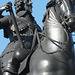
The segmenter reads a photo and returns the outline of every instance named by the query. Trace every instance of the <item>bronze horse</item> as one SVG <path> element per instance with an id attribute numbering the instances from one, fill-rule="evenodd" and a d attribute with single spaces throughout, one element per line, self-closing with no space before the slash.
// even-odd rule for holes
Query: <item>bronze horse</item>
<path id="1" fill-rule="evenodd" d="M 45 15 L 44 14 L 43 25 L 43 32 L 41 33 L 37 32 L 37 35 L 38 45 L 35 51 L 32 53 L 22 62 L 18 73 L 20 74 L 18 75 L 73 75 L 75 74 L 74 71 L 74 51 L 73 47 L 72 32 L 75 31 L 75 18 L 74 5 L 73 5 L 71 0 L 51 0 L 47 5 L 47 11 Z M 38 37 L 39 35 L 40 37 L 40 38 Z"/>
<path id="2" fill-rule="evenodd" d="M 75 32 L 75 16 L 74 7 L 72 0 L 51 0 L 47 5 L 47 11 L 44 17 L 43 22 L 44 27 L 43 28 L 43 32 L 38 34 L 42 35 L 42 37 L 40 41 L 38 42 L 40 42 L 37 49 L 36 50 L 32 55 L 30 61 L 30 75 L 75 75 L 75 73 L 73 73 L 74 69 L 74 52 L 73 45 L 72 34 L 71 34 L 74 30 Z"/>
<path id="3" fill-rule="evenodd" d="M 74 64 L 74 51 L 73 47 L 72 32 L 75 31 L 75 16 L 74 7 L 72 3 L 74 3 L 74 0 L 73 2 L 70 0 L 51 0 L 47 5 L 47 7 L 46 5 L 47 11 L 45 15 L 44 14 L 43 25 L 43 32 L 41 33 L 37 33 L 37 39 L 39 34 L 41 37 L 41 39 L 38 39 L 38 46 L 36 50 L 31 54 L 30 53 L 30 57 L 29 55 L 28 58 L 23 61 L 21 66 L 19 70 L 20 75 L 75 75 L 74 70 L 75 70 L 74 67 L 75 67 Z"/>
<path id="4" fill-rule="evenodd" d="M 21 64 L 21 66 L 19 70 L 19 74 L 22 75 L 75 75 L 74 70 L 75 72 L 74 57 L 74 49 L 72 37 L 72 32 L 74 32 L 75 30 L 75 14 L 74 5 L 73 5 L 75 1 L 73 0 L 51 0 L 47 5 L 47 7 L 46 5 L 47 11 L 45 15 L 44 14 L 43 25 L 43 29 L 42 33 L 39 33 L 37 32 L 38 45 L 35 51 L 27 57 L 28 58 L 24 60 Z M 39 35 L 42 38 L 38 38 Z"/>

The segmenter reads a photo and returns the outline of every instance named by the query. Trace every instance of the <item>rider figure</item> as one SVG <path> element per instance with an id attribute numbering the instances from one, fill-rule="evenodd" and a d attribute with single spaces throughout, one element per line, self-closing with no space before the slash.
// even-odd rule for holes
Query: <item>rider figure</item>
<path id="1" fill-rule="evenodd" d="M 5 5 L 1 7 L 0 8 L 0 29 L 3 29 L 4 31 L 4 36 L 5 38 L 9 38 L 10 42 L 7 46 L 3 52 L 1 56 L 1 68 L 3 75 L 16 75 L 18 74 L 19 66 L 20 68 L 20 63 L 30 54 L 32 46 L 33 36 L 35 30 L 37 27 L 37 31 L 41 31 L 40 27 L 39 27 L 34 19 L 35 18 L 31 15 L 32 11 L 32 4 L 31 0 L 24 0 L 26 1 L 19 0 L 15 0 L 14 4 L 16 12 L 16 16 L 15 16 L 17 23 L 21 38 L 24 44 L 24 49 L 21 49 L 19 43 L 18 39 L 17 38 L 16 32 L 14 26 L 12 22 L 11 17 L 10 15 L 5 15 L 7 16 L 2 15 L 3 11 L 9 11 L 10 7 L 11 7 L 11 3 L 9 2 Z"/>

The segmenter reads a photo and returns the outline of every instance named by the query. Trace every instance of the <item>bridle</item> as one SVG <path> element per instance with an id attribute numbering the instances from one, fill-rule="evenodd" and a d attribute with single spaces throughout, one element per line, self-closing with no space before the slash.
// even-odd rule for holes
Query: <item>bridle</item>
<path id="1" fill-rule="evenodd" d="M 57 51 L 56 52 L 52 52 L 48 54 L 53 54 L 53 53 L 60 52 L 60 51 L 64 51 L 65 52 L 65 47 L 67 47 L 67 44 L 69 40 L 69 37 L 68 37 L 68 32 L 66 31 L 66 29 L 64 29 L 67 36 L 67 41 L 66 42 L 60 42 L 60 41 L 57 41 L 47 36 L 46 36 L 46 34 L 42 33 L 39 32 L 38 35 L 41 35 L 42 37 L 48 38 L 49 41 L 51 41 L 54 44 L 59 47 L 60 50 Z M 63 0 L 58 0 L 57 3 L 55 2 L 55 0 L 51 1 L 54 2 L 54 3 L 53 3 L 54 5 L 53 5 L 55 7 L 55 5 L 57 5 L 59 7 L 63 3 Z M 58 18 L 62 20 L 62 23 L 61 23 L 64 28 L 67 28 L 67 27 L 65 27 L 65 24 L 67 24 L 67 22 L 66 22 L 67 18 L 65 17 L 65 19 L 62 20 L 62 18 L 61 17 Z M 73 18 L 74 16 L 69 16 L 68 18 Z M 62 47 L 59 46 L 59 45 L 56 44 L 57 43 L 60 44 Z M 60 16 L 60 14 L 57 15 Z M 43 51 L 45 51 L 42 49 Z M 40 43 L 40 41 L 39 42 Z M 56 4 L 55 3 L 56 3 Z M 51 4 L 52 5 L 52 4 Z M 48 5 L 47 5 L 48 6 Z M 54 8 L 55 9 L 55 8 Z M 56 12 L 55 12 L 56 13 Z M 41 44 L 40 44 L 41 45 Z M 62 48 L 63 47 L 63 48 Z M 46 53 L 47 53 L 47 52 Z"/>
<path id="2" fill-rule="evenodd" d="M 60 9 L 60 7 L 62 4 L 64 0 L 54 0 L 54 9 L 55 9 L 55 12 L 57 14 L 56 16 L 60 17 L 57 20 L 59 19 L 59 20 L 61 20 L 61 23 L 63 27 L 69 32 L 72 32 L 73 31 L 73 29 L 69 27 L 69 25 L 68 24 L 70 19 L 75 19 L 75 14 L 72 14 L 71 15 L 69 14 L 68 16 L 66 13 L 70 13 L 70 11 L 71 9 L 69 8 L 67 10 L 65 10 L 65 12 L 62 12 L 62 7 L 61 10 L 59 10 Z M 72 4 L 72 1 L 71 4 Z M 66 7 L 67 8 L 67 7 Z M 72 9 L 73 10 L 73 9 Z M 59 10 L 59 11 L 58 11 Z M 65 14 L 66 14 L 66 15 Z M 60 22 L 59 23 L 60 23 Z"/>

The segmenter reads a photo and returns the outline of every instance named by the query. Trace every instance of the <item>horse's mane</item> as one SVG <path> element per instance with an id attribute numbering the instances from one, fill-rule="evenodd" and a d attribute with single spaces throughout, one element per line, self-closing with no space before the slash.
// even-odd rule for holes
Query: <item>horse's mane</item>
<path id="1" fill-rule="evenodd" d="M 46 8 L 47 10 L 48 8 L 53 6 L 55 2 L 55 0 L 51 0 L 51 1 L 47 3 Z"/>
<path id="2" fill-rule="evenodd" d="M 55 3 L 55 0 L 51 0 L 51 1 L 47 3 L 46 8 L 48 10 L 48 8 L 52 7 Z M 47 14 L 48 14 L 48 12 L 47 10 L 46 13 L 44 15 L 42 22 L 44 22 Z"/>

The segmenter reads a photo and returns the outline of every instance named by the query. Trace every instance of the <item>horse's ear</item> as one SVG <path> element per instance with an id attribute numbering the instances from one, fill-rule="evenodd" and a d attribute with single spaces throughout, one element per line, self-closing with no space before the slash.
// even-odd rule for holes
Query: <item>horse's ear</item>
<path id="1" fill-rule="evenodd" d="M 46 8 L 47 10 L 50 6 L 51 7 L 55 4 L 55 0 L 51 0 L 51 1 L 47 3 Z"/>

